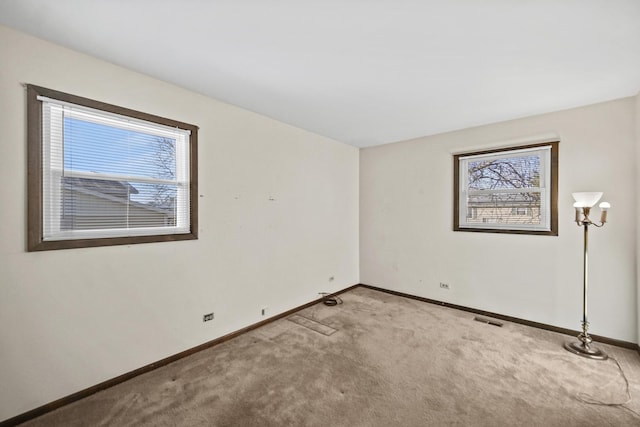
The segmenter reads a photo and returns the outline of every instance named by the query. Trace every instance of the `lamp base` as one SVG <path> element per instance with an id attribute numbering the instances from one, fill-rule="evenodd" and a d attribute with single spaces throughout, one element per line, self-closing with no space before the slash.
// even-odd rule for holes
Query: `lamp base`
<path id="1" fill-rule="evenodd" d="M 578 340 L 579 341 L 565 342 L 564 348 L 570 352 L 583 357 L 592 359 L 597 360 L 608 360 L 608 355 L 601 350 L 586 343 L 582 341 Z"/>

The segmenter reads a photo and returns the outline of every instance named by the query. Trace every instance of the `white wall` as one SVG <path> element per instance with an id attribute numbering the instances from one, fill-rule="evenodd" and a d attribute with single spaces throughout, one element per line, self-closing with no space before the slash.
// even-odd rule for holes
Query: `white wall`
<path id="1" fill-rule="evenodd" d="M 582 231 L 574 222 L 571 193 L 577 191 L 604 191 L 604 199 L 612 204 L 607 226 L 590 232 L 590 317 L 592 333 L 632 342 L 637 341 L 636 300 L 636 199 L 635 98 L 620 100 L 361 150 L 360 163 L 360 230 L 361 282 L 429 298 L 576 330 L 580 328 L 582 292 Z M 453 165 L 452 152 L 513 142 L 541 139 L 554 135 L 559 136 L 559 237 L 460 232 L 452 232 L 453 188 Z M 439 282 L 450 283 L 451 290 L 439 289 Z"/>
<path id="2" fill-rule="evenodd" d="M 637 208 L 636 215 L 640 215 L 640 92 L 636 97 L 635 114 L 636 128 L 636 196 L 637 194 L 636 204 Z M 637 229 L 637 241 L 636 245 L 637 259 L 636 265 L 637 291 L 637 307 L 636 316 L 638 324 L 638 334 L 637 338 L 638 348 L 640 351 L 640 226 Z"/>
<path id="3" fill-rule="evenodd" d="M 335 291 L 358 283 L 358 153 L 357 149 L 205 97 L 0 26 L 0 166 L 2 213 L 0 236 L 0 421 L 197 345 L 261 320 L 260 308 L 267 305 L 271 316 L 315 299 L 320 291 Z M 20 83 L 30 83 L 198 125 L 199 145 L 200 240 L 32 253 L 26 253 L 26 93 Z M 215 321 L 202 323 L 202 314 L 215 311 Z"/>

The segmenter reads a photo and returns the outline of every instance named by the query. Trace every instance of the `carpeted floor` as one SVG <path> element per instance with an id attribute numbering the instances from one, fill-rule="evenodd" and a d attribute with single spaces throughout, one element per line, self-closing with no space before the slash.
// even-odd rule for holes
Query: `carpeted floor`
<path id="1" fill-rule="evenodd" d="M 57 410 L 25 424 L 31 426 L 371 426 L 640 426 L 640 395 L 640 357 L 636 352 L 606 345 L 598 345 L 618 360 L 630 382 L 631 402 L 624 407 L 587 404 L 588 399 L 604 402 L 626 402 L 625 382 L 614 360 L 594 361 L 571 354 L 561 347 L 567 336 L 507 322 L 502 327 L 476 322 L 473 314 L 391 295 L 364 288 L 357 288 L 342 295 L 345 304 L 332 307 L 319 304 L 298 312 L 298 317 L 280 320 Z"/>

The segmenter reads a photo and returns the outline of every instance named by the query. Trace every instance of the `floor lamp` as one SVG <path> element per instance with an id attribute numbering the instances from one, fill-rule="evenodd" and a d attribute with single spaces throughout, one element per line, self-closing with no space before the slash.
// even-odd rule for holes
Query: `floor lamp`
<path id="1" fill-rule="evenodd" d="M 607 215 L 607 211 L 610 207 L 610 203 L 604 202 L 600 203 L 601 214 L 600 223 L 593 222 L 589 217 L 591 208 L 599 201 L 602 196 L 603 192 L 577 192 L 579 193 L 571 193 L 575 201 L 574 205 L 575 211 L 575 221 L 578 226 L 582 226 L 584 230 L 583 269 L 583 308 L 582 331 L 578 336 L 578 341 L 567 341 L 564 345 L 565 349 L 575 354 L 585 357 L 598 360 L 605 360 L 609 357 L 603 351 L 591 345 L 592 339 L 588 332 L 587 302 L 588 280 L 588 232 L 589 226 L 601 227 L 606 223 Z"/>

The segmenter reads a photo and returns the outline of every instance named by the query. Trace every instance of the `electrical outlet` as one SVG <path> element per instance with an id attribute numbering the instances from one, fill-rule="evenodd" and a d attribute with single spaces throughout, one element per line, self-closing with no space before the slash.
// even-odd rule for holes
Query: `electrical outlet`
<path id="1" fill-rule="evenodd" d="M 263 307 L 261 310 L 261 314 L 262 316 L 266 316 L 268 312 L 268 307 Z"/>
<path id="2" fill-rule="evenodd" d="M 203 322 L 206 322 L 214 319 L 214 313 L 203 314 Z"/>
<path id="3" fill-rule="evenodd" d="M 440 288 L 449 290 L 450 288 L 450 287 L 448 283 L 440 282 L 439 287 L 440 285 Z"/>

